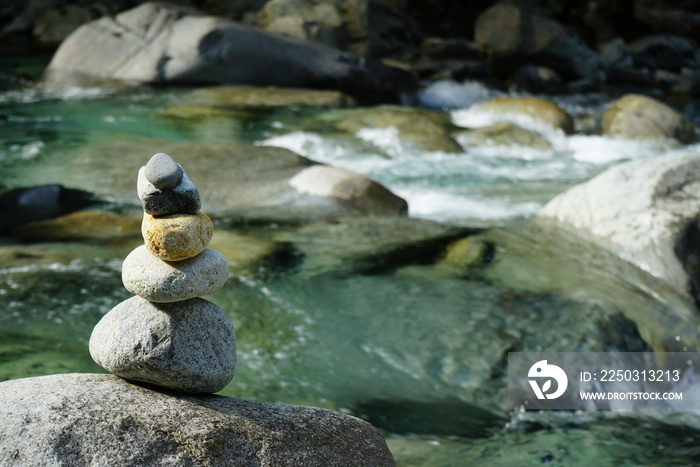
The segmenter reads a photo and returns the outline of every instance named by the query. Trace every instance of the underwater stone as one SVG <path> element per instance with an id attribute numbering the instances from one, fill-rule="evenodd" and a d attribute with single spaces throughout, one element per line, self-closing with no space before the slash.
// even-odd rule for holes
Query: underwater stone
<path id="1" fill-rule="evenodd" d="M 144 174 L 147 180 L 155 187 L 162 190 L 174 188 L 182 180 L 183 170 L 175 161 L 172 157 L 164 153 L 156 153 L 145 166 Z"/>
<path id="2" fill-rule="evenodd" d="M 218 306 L 206 300 L 198 298 L 172 303 L 153 303 L 137 295 L 119 304 L 104 316 L 94 329 L 89 342 L 90 355 L 97 364 L 114 374 L 123 378 L 190 393 L 210 393 L 220 391 L 233 379 L 236 362 L 236 349 L 235 330 L 229 318 Z"/>
<path id="3" fill-rule="evenodd" d="M 183 169 L 182 178 L 179 184 L 172 189 L 162 190 L 153 185 L 145 176 L 146 168 L 145 166 L 139 170 L 137 184 L 137 191 L 143 207 L 144 211 L 154 216 L 184 213 L 194 214 L 201 209 L 201 202 L 199 192 L 195 185 L 191 181 Z"/>
<path id="4" fill-rule="evenodd" d="M 141 245 L 134 250 L 125 259 L 122 268 L 122 280 L 125 287 L 128 291 L 150 301 L 159 303 L 174 302 L 210 294 L 221 288 L 229 277 L 228 262 L 224 256 L 214 250 L 206 249 L 197 256 L 182 261 L 172 262 L 163 261 L 151 255 L 145 245 Z"/>

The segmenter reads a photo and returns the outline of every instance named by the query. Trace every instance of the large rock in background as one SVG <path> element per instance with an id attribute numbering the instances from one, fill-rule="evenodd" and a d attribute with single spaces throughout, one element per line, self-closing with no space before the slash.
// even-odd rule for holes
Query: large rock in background
<path id="1" fill-rule="evenodd" d="M 185 396 L 131 384 L 111 375 L 85 374 L 67 374 L 15 380 L 0 383 L 0 459 L 19 465 L 235 465 L 258 466 L 389 466 L 396 465 L 379 431 L 364 421 L 339 413 L 312 407 L 258 403 L 220 396 Z"/>
<path id="2" fill-rule="evenodd" d="M 592 81 L 598 81 L 598 66 L 596 54 L 578 37 L 564 26 L 553 20 L 544 17 L 520 6 L 505 2 L 501 2 L 488 9 L 477 18 L 475 26 L 475 40 L 477 45 L 488 58 L 493 72 L 501 78 L 509 78 L 520 66 L 530 63 L 546 66 L 555 70 L 564 77 L 571 79 L 585 78 Z"/>
<path id="3" fill-rule="evenodd" d="M 407 73 L 371 60 L 364 60 L 323 45 L 270 33 L 222 18 L 204 15 L 196 11 L 165 3 L 150 2 L 112 17 L 105 17 L 80 27 L 61 44 L 46 71 L 45 82 L 49 86 L 91 85 L 112 81 L 168 84 L 244 84 L 335 89 L 348 93 L 362 103 L 397 102 L 410 99 L 416 87 L 414 79 Z"/>
<path id="4" fill-rule="evenodd" d="M 550 201 L 541 211 L 536 219 L 538 223 L 557 225 L 598 243 L 633 264 L 661 279 L 680 293 L 698 300 L 700 296 L 700 270 L 698 264 L 700 229 L 697 218 L 700 214 L 700 155 L 676 154 L 629 162 L 611 168 L 589 181 L 576 186 Z"/>

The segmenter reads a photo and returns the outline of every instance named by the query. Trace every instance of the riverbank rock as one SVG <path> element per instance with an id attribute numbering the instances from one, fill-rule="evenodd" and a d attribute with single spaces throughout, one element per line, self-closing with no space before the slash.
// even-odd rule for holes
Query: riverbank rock
<path id="1" fill-rule="evenodd" d="M 196 180 L 207 180 L 201 191 L 201 200 L 207 207 L 207 211 L 212 217 L 226 215 L 253 222 L 267 221 L 296 223 L 347 216 L 405 216 L 407 209 L 406 201 L 392 193 L 382 185 L 364 176 L 344 170 L 315 169 L 326 174 L 346 174 L 333 180 L 352 179 L 352 184 L 343 183 L 335 192 L 347 194 L 345 198 L 332 196 L 330 191 L 325 195 L 311 193 L 310 184 L 330 186 L 334 183 L 330 180 L 310 179 L 309 175 L 297 178 L 294 186 L 289 182 L 305 170 L 319 164 L 283 148 L 222 143 L 177 143 L 158 141 L 135 143 L 126 141 L 83 146 L 69 155 L 71 162 L 20 168 L 16 176 L 27 176 L 22 170 L 29 170 L 34 180 L 63 181 L 118 201 L 139 204 L 132 185 L 130 167 L 142 165 L 144 155 L 163 151 L 177 156 L 180 164 L 188 168 L 186 174 Z"/>
<path id="2" fill-rule="evenodd" d="M 395 462 L 378 430 L 362 420 L 320 408 L 250 402 L 234 398 L 210 395 L 188 396 L 132 384 L 111 375 L 89 374 L 66 374 L 0 382 L 0 458 L 13 463 L 49 466 L 94 464 L 109 465 L 161 465 L 332 466 L 394 466 Z"/>
<path id="3" fill-rule="evenodd" d="M 510 77 L 519 67 L 528 63 L 550 67 L 559 73 L 563 78 L 574 79 L 586 78 L 591 81 L 598 81 L 597 56 L 578 36 L 561 24 L 520 6 L 506 2 L 500 2 L 485 11 L 477 18 L 475 25 L 475 41 L 480 50 L 486 55 L 493 72 L 502 79 Z"/>
<path id="4" fill-rule="evenodd" d="M 635 139 L 662 139 L 671 138 L 683 143 L 687 143 L 693 140 L 695 136 L 691 122 L 682 115 L 662 102 L 647 96 L 636 94 L 627 94 L 612 102 L 602 115 L 602 130 L 604 135 L 608 136 Z"/>
<path id="5" fill-rule="evenodd" d="M 178 84 L 247 84 L 251 85 L 333 89 L 345 92 L 364 103 L 397 102 L 410 99 L 418 85 L 408 73 L 375 61 L 362 59 L 323 45 L 267 32 L 219 17 L 206 16 L 197 11 L 166 3 L 148 2 L 112 17 L 104 17 L 81 26 L 62 43 L 47 68 L 43 82 L 50 86 L 93 85 L 113 81 L 143 83 Z"/>
<path id="6" fill-rule="evenodd" d="M 683 295 L 700 298 L 700 273 L 696 259 L 700 253 L 697 240 L 700 236 L 698 217 L 700 213 L 700 155 L 677 154 L 634 161 L 612 167 L 591 180 L 576 186 L 553 199 L 538 214 L 536 221 L 545 225 L 553 223 L 592 240 L 665 282 Z"/>
<path id="7" fill-rule="evenodd" d="M 554 103 L 546 99 L 530 97 L 496 97 L 488 101 L 475 104 L 469 110 L 475 112 L 481 112 L 502 115 L 512 114 L 513 115 L 524 115 L 548 125 L 555 129 L 559 129 L 568 135 L 574 132 L 574 123 L 572 117 L 566 112 Z"/>

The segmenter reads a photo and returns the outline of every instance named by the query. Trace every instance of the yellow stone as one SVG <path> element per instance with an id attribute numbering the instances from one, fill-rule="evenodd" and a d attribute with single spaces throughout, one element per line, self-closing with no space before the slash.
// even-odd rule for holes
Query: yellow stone
<path id="1" fill-rule="evenodd" d="M 159 258 L 166 261 L 179 261 L 196 256 L 204 250 L 210 242 L 213 235 L 213 224 L 210 218 L 202 212 L 192 214 L 176 214 L 164 216 L 155 216 L 145 213 L 142 225 L 142 232 L 146 246 L 150 253 Z"/>

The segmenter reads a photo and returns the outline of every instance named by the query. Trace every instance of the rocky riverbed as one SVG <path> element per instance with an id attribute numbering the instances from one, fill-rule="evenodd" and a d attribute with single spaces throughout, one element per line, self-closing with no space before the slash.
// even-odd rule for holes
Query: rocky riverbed
<path id="1" fill-rule="evenodd" d="M 133 184 L 137 169 L 155 152 L 173 155 L 200 190 L 202 206 L 215 227 L 209 246 L 229 263 L 226 284 L 207 298 L 235 325 L 238 360 L 234 378 L 218 394 L 255 401 L 315 406 L 358 416 L 380 428 L 398 465 L 696 465 L 699 422 L 695 413 L 513 411 L 506 405 L 506 358 L 512 351 L 698 351 L 697 222 L 698 175 L 695 37 L 674 18 L 685 17 L 691 25 L 695 12 L 662 2 L 637 1 L 633 10 L 601 3 L 584 15 L 581 5 L 463 4 L 408 1 L 380 7 L 372 2 L 272 2 L 222 4 L 203 12 L 146 4 L 90 8 L 63 6 L 31 13 L 19 2 L 2 7 L 15 15 L 2 26 L 10 38 L 1 71 L 0 168 L 0 380 L 21 380 L 30 376 L 104 372 L 91 360 L 87 345 L 93 328 L 114 306 L 132 296 L 120 283 L 125 257 L 141 244 L 142 205 Z M 71 17 L 96 22 L 69 40 L 55 31 Z M 140 49 L 137 60 L 115 60 L 97 47 L 108 34 L 113 54 Z M 37 48 L 30 36 L 66 49 L 56 54 Z M 235 49 L 244 36 L 269 46 Z M 83 62 L 81 35 L 97 46 Z M 280 68 L 243 65 L 264 56 Z M 522 24 L 536 25 L 533 34 L 548 41 L 532 41 Z M 100 375 L 85 383 L 100 388 L 109 377 Z M 284 61 L 269 51 L 290 50 Z M 162 261 L 147 251 L 140 260 Z"/>

